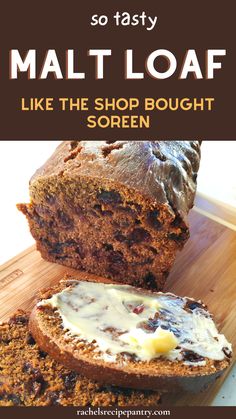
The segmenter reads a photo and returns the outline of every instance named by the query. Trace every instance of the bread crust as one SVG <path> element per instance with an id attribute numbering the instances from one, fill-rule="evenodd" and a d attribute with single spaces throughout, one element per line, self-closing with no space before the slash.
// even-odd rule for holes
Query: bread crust
<path id="1" fill-rule="evenodd" d="M 29 329 L 40 347 L 47 352 L 55 359 L 67 367 L 80 373 L 87 377 L 98 381 L 104 383 L 122 387 L 147 390 L 154 390 L 164 392 L 174 392 L 187 391 L 196 393 L 205 389 L 222 374 L 229 364 L 229 360 L 218 361 L 214 364 L 210 360 L 206 367 L 186 367 L 182 362 L 173 363 L 173 372 L 169 367 L 167 375 L 165 371 L 163 367 L 163 373 L 160 369 L 155 370 L 155 363 L 150 364 L 141 362 L 137 368 L 133 368 L 134 364 L 128 360 L 126 364 L 112 363 L 106 363 L 102 360 L 98 359 L 94 359 L 89 355 L 79 354 L 77 350 L 75 351 L 68 345 L 63 345 L 59 335 L 55 331 L 50 329 L 44 321 L 44 315 L 42 311 L 38 309 L 36 305 L 32 311 L 29 321 Z M 61 285 L 47 290 L 46 293 L 42 293 L 40 300 L 61 291 L 64 288 Z M 165 366 L 165 360 L 162 365 Z"/>

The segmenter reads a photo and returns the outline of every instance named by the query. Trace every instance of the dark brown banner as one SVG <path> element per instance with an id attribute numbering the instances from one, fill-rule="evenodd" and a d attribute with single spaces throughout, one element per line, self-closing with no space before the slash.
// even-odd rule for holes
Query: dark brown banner
<path id="1" fill-rule="evenodd" d="M 62 2 L 54 1 L 31 2 L 27 1 L 1 4 L 0 42 L 1 46 L 0 75 L 1 100 L 0 104 L 1 118 L 0 139 L 65 139 L 69 138 L 96 139 L 232 139 L 236 139 L 234 94 L 235 78 L 235 21 L 234 2 L 199 1 L 195 2 L 183 1 L 137 1 L 133 2 L 100 0 L 83 2 L 73 1 Z"/>

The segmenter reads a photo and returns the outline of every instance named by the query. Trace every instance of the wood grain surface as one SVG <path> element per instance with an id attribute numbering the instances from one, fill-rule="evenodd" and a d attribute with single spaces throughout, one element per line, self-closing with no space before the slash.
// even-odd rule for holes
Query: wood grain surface
<path id="1" fill-rule="evenodd" d="M 178 254 L 176 262 L 166 285 L 165 291 L 170 291 L 183 296 L 187 295 L 196 299 L 202 299 L 214 315 L 219 328 L 236 347 L 236 232 L 192 210 L 190 218 L 191 237 L 183 251 Z M 39 254 L 33 246 L 3 265 L 0 270 L 0 320 L 6 320 L 18 307 L 30 311 L 37 291 L 42 288 L 50 286 L 58 282 L 66 273 L 72 274 L 79 279 L 85 278 L 87 274 L 42 260 Z M 183 405 L 187 406 L 194 405 L 203 406 L 210 405 L 212 400 L 218 391 L 229 370 L 207 391 L 198 395 L 184 394 L 163 396 L 163 404 L 179 406 Z M 232 364 L 236 360 L 234 355 Z"/>

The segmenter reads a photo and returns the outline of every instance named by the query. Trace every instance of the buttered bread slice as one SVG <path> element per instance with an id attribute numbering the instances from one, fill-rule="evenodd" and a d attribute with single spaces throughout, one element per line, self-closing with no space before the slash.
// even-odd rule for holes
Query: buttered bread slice
<path id="1" fill-rule="evenodd" d="M 187 297 L 179 297 L 169 293 L 151 292 L 125 285 L 73 280 L 62 281 L 55 287 L 42 292 L 39 300 L 34 308 L 30 317 L 29 328 L 39 346 L 67 367 L 100 382 L 131 388 L 171 391 L 186 390 L 196 392 L 202 390 L 223 373 L 229 364 L 232 350 L 231 345 L 226 339 L 224 335 L 219 333 L 210 313 L 202 302 L 193 300 Z"/>

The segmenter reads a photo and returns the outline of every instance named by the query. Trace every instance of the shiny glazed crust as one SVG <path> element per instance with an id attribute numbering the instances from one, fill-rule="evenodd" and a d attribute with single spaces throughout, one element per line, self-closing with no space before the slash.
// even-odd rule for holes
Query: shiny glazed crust
<path id="1" fill-rule="evenodd" d="M 75 141 L 63 141 L 47 162 L 35 173 L 30 182 L 32 187 L 41 177 L 54 176 L 62 176 L 67 174 L 75 179 L 79 176 L 106 179 L 135 190 L 157 202 L 168 206 L 171 211 L 176 210 L 184 219 L 192 207 L 196 189 L 196 181 L 200 160 L 200 141 L 86 141 Z"/>

